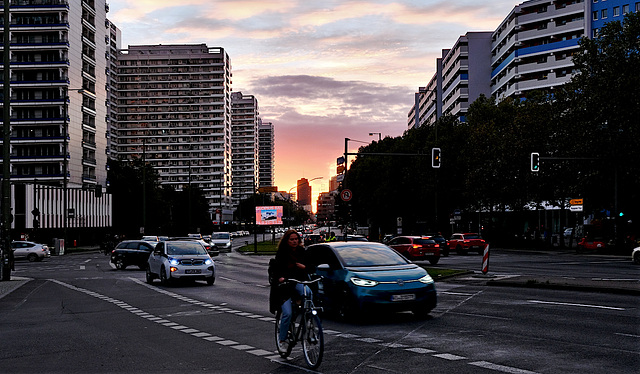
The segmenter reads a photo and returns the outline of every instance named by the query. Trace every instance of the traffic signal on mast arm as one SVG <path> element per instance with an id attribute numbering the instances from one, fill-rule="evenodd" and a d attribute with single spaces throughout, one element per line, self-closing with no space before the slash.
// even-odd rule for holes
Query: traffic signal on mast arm
<path id="1" fill-rule="evenodd" d="M 535 152 L 534 152 L 532 153 L 531 154 L 531 171 L 534 172 L 538 172 L 540 169 L 540 158 L 539 153 Z"/>
<path id="2" fill-rule="evenodd" d="M 432 168 L 440 168 L 441 164 L 441 149 L 439 148 L 432 148 Z"/>

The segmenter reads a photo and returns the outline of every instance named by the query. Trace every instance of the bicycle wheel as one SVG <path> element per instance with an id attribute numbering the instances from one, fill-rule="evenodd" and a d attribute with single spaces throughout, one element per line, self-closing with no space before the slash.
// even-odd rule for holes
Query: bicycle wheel
<path id="1" fill-rule="evenodd" d="M 279 333 L 281 316 L 281 312 L 282 311 L 278 310 L 275 317 L 276 321 L 275 326 L 275 338 L 276 348 L 281 357 L 285 358 L 289 356 L 292 350 L 294 343 L 293 337 L 294 335 L 294 325 L 293 318 L 290 324 L 288 333 L 287 334 L 287 350 L 281 350 L 278 344 L 279 340 Z"/>
<path id="2" fill-rule="evenodd" d="M 312 369 L 316 369 L 320 364 L 322 360 L 324 347 L 323 329 L 320 318 L 316 315 L 309 314 L 305 320 L 305 327 L 302 336 L 302 346 L 306 363 Z"/>

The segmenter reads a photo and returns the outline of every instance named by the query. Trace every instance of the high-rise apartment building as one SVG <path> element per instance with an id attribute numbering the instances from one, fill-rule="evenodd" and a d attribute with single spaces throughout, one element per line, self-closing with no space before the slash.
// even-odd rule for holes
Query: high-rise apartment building
<path id="1" fill-rule="evenodd" d="M 68 1 L 64 0 L 23 0 L 10 2 L 10 34 L 11 156 L 11 179 L 13 183 L 36 181 L 40 184 L 87 188 L 106 184 L 107 142 L 106 111 L 108 71 L 110 56 L 110 24 L 106 18 L 108 7 L 103 0 Z"/>
<path id="2" fill-rule="evenodd" d="M 216 210 L 222 210 L 223 220 L 231 220 L 231 206 L 232 164 L 231 155 L 231 66 L 229 57 L 223 48 L 208 47 L 204 44 L 192 45 L 146 45 L 132 46 L 120 51 L 117 62 L 118 101 L 117 112 L 117 155 L 119 159 L 143 158 L 158 172 L 161 184 L 171 186 L 178 190 L 194 185 L 203 191 L 208 202 L 212 216 Z"/>
<path id="3" fill-rule="evenodd" d="M 258 161 L 259 187 L 270 187 L 274 186 L 274 175 L 275 165 L 274 161 L 275 153 L 275 139 L 274 126 L 272 122 L 264 122 L 260 120 L 258 128 Z"/>
<path id="4" fill-rule="evenodd" d="M 442 50 L 442 57 L 436 60 L 437 70 L 426 87 L 420 87 L 415 96 L 415 103 L 408 116 L 408 127 L 417 127 L 434 123 L 442 114 L 449 114 L 458 118 L 461 122 L 465 122 L 469 105 L 482 94 L 489 97 L 491 32 L 469 32 L 459 38 L 451 48 Z"/>
<path id="5" fill-rule="evenodd" d="M 252 95 L 244 95 L 240 92 L 232 92 L 231 97 L 232 110 L 231 123 L 232 178 L 233 190 L 233 202 L 235 206 L 242 200 L 251 197 L 256 191 L 256 186 L 258 182 L 258 133 L 259 113 L 258 100 Z"/>
<path id="6" fill-rule="evenodd" d="M 531 91 L 540 90 L 551 92 L 557 87 L 569 81 L 574 73 L 573 54 L 579 50 L 579 41 L 581 37 L 595 38 L 606 22 L 623 20 L 624 15 L 632 11 L 640 11 L 640 2 L 625 0 L 530 0 L 515 6 L 490 36 L 490 62 L 488 87 L 478 87 L 482 93 L 487 92 L 499 101 L 508 97 L 523 98 Z M 481 61 L 485 60 L 487 51 L 483 48 L 462 47 L 459 52 L 444 50 L 442 58 L 436 61 L 436 72 L 426 87 L 421 87 L 416 95 L 415 103 L 407 118 L 409 128 L 434 123 L 439 116 L 438 106 L 442 106 L 442 113 L 465 113 L 456 109 L 458 105 L 463 109 L 465 98 L 469 104 L 477 98 L 470 86 L 466 99 L 464 81 L 473 79 L 477 76 L 470 70 L 466 76 L 464 58 L 468 57 Z M 478 74 L 485 74 L 486 66 L 477 70 Z M 482 32 L 483 42 L 476 44 L 480 46 L 485 43 L 486 33 Z M 441 80 L 443 87 L 442 95 L 437 89 Z M 479 84 L 486 84 L 486 77 L 482 77 Z M 462 44 L 460 38 L 453 49 Z"/>
<path id="7" fill-rule="evenodd" d="M 333 191 L 331 192 L 321 192 L 318 197 L 317 202 L 317 209 L 316 216 L 318 221 L 328 221 L 332 219 L 334 215 L 335 209 L 335 199 L 337 192 Z"/>

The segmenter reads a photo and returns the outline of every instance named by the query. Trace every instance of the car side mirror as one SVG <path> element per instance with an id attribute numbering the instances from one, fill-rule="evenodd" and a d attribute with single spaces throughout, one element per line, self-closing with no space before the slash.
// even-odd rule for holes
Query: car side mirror
<path id="1" fill-rule="evenodd" d="M 321 264 L 316 267 L 316 272 L 320 271 L 324 272 L 329 273 L 332 271 L 329 264 Z"/>

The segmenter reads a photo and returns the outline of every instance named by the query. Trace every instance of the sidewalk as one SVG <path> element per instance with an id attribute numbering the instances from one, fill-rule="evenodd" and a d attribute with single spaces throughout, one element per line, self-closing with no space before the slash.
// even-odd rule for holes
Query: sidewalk
<path id="1" fill-rule="evenodd" d="M 11 276 L 11 281 L 0 281 L 0 300 L 6 295 L 28 282 L 31 279 L 22 277 Z"/>

